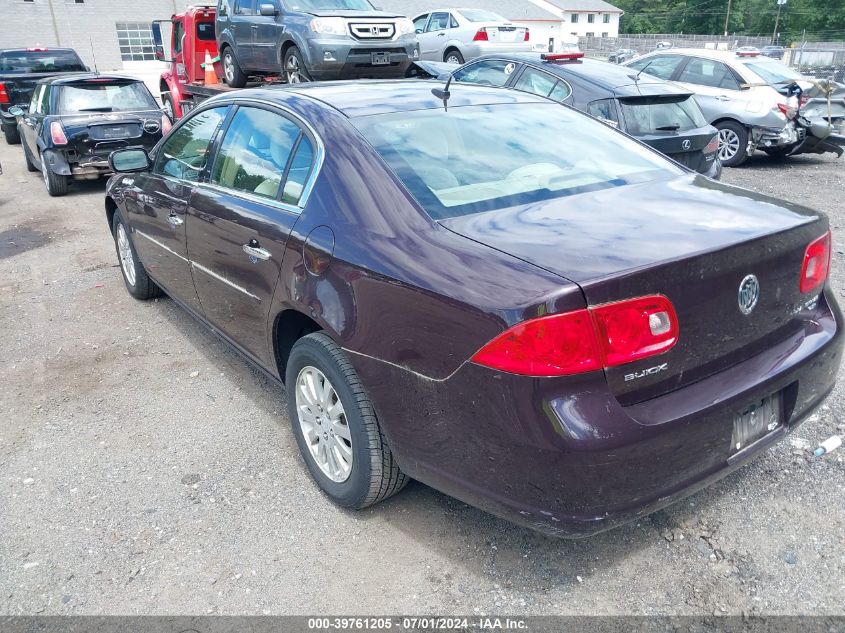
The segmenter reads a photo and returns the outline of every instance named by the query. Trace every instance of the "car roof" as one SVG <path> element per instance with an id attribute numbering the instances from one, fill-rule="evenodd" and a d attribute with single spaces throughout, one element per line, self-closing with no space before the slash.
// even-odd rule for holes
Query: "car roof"
<path id="1" fill-rule="evenodd" d="M 557 61 L 542 60 L 541 53 L 514 53 L 516 54 L 497 55 L 493 54 L 480 57 L 472 62 L 484 59 L 504 59 L 525 63 L 563 78 L 574 77 L 606 91 L 616 97 L 641 96 L 654 96 L 668 94 L 693 94 L 677 85 L 643 73 L 636 81 L 637 72 L 630 68 L 616 64 L 585 58 Z"/>
<path id="2" fill-rule="evenodd" d="M 775 61 L 762 55 L 754 56 L 746 56 L 740 57 L 735 50 L 728 51 L 708 49 L 678 48 L 668 48 L 648 53 L 647 56 L 674 54 L 699 57 L 717 60 L 729 63 L 733 63 L 741 61 L 746 61 L 754 59 L 767 62 Z"/>
<path id="3" fill-rule="evenodd" d="M 41 79 L 38 83 L 50 84 L 54 85 L 69 84 L 93 79 L 100 80 L 104 83 L 111 80 L 118 81 L 123 81 L 142 82 L 140 78 L 117 74 L 87 73 L 76 73 L 72 72 Z"/>
<path id="4" fill-rule="evenodd" d="M 389 113 L 439 109 L 444 107 L 444 99 L 434 94 L 433 89 L 444 89 L 445 82 L 434 80 L 409 79 L 405 80 L 356 80 L 299 84 L 292 87 L 283 86 L 241 91 L 231 95 L 234 99 L 240 96 L 270 98 L 277 95 L 279 103 L 283 102 L 282 96 L 286 93 L 293 93 L 312 98 L 331 106 L 350 118 Z M 476 105 L 527 103 L 554 103 L 542 97 L 505 89 L 452 82 L 450 86 L 450 95 L 447 102 L 448 108 Z"/>
<path id="5" fill-rule="evenodd" d="M 71 48 L 59 47 L 54 47 L 42 48 L 38 47 L 34 48 L 29 48 L 24 47 L 20 48 L 8 48 L 0 49 L 0 53 L 12 52 L 16 53 L 21 52 L 51 52 L 55 51 L 62 52 L 71 52 L 76 53 L 75 49 Z"/>

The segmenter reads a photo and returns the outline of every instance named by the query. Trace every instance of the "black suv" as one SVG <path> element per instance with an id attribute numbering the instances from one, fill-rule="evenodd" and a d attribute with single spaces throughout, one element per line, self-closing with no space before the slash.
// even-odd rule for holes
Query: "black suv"
<path id="1" fill-rule="evenodd" d="M 0 120 L 5 138 L 8 144 L 19 144 L 20 140 L 16 127 L 15 117 L 8 112 L 12 106 L 29 103 L 36 84 L 40 79 L 64 73 L 89 71 L 74 49 L 64 48 L 49 49 L 41 47 L 0 50 Z"/>
<path id="2" fill-rule="evenodd" d="M 283 74 L 288 84 L 316 80 L 341 79 L 360 77 L 383 78 L 402 77 L 412 61 L 419 59 L 419 48 L 413 24 L 408 18 L 395 13 L 377 10 L 366 0 L 219 0 L 216 19 L 217 41 L 226 83 L 233 87 L 244 87 L 249 76 Z"/>

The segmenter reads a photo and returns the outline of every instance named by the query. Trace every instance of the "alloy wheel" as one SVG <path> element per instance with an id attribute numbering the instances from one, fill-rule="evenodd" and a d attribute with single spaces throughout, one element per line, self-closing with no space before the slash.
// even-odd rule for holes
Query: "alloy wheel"
<path id="1" fill-rule="evenodd" d="M 303 76 L 300 63 L 296 55 L 291 55 L 288 59 L 285 68 L 285 76 L 287 83 L 300 83 L 308 81 Z"/>
<path id="2" fill-rule="evenodd" d="M 41 168 L 42 178 L 47 189 L 49 192 L 50 188 L 48 170 L 49 168 L 44 158 L 43 153 L 41 156 Z"/>
<path id="3" fill-rule="evenodd" d="M 322 472 L 331 480 L 338 483 L 346 481 L 350 475 L 353 463 L 351 432 L 346 417 L 343 406 L 335 389 L 324 373 L 315 367 L 308 365 L 301 369 L 296 379 L 295 390 L 296 409 L 300 428 L 312 457 Z"/>
<path id="4" fill-rule="evenodd" d="M 131 248 L 127 234 L 123 224 L 118 222 L 117 233 L 117 244 L 122 270 L 127 281 L 131 286 L 135 286 L 136 280 L 134 261 Z"/>
<path id="5" fill-rule="evenodd" d="M 737 134 L 732 130 L 727 128 L 719 130 L 719 143 L 718 156 L 721 161 L 727 161 L 736 156 L 740 149 L 740 140 Z"/>
<path id="6" fill-rule="evenodd" d="M 227 51 L 223 57 L 223 69 L 225 78 L 227 84 L 231 84 L 234 79 L 234 60 L 231 53 Z"/>
<path id="7" fill-rule="evenodd" d="M 172 104 L 170 99 L 163 99 L 162 109 L 167 115 L 172 122 L 175 118 Z"/>
<path id="8" fill-rule="evenodd" d="M 454 53 L 449 55 L 446 59 L 446 63 L 453 64 L 461 64 L 463 60 L 459 59 Z"/>

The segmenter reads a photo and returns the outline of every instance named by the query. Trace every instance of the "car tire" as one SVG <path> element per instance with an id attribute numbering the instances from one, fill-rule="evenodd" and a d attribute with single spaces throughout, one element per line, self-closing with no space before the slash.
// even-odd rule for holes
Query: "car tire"
<path id="1" fill-rule="evenodd" d="M 25 144 L 23 146 L 23 152 L 25 160 L 26 166 L 28 172 L 35 172 L 39 171 L 38 166 L 31 160 L 30 153 Z"/>
<path id="2" fill-rule="evenodd" d="M 714 126 L 719 130 L 719 142 L 718 157 L 724 167 L 732 167 L 739 166 L 747 160 L 748 156 L 747 148 L 748 146 L 748 131 L 744 126 L 734 121 L 721 121 Z"/>
<path id="3" fill-rule="evenodd" d="M 311 82 L 312 79 L 305 65 L 303 56 L 300 51 L 296 46 L 291 46 L 285 53 L 283 60 L 282 69 L 285 80 L 288 84 Z"/>
<path id="4" fill-rule="evenodd" d="M 163 295 L 161 290 L 148 276 L 136 251 L 127 225 L 118 210 L 114 215 L 112 223 L 112 231 L 122 276 L 129 294 L 139 300 L 146 300 Z"/>
<path id="5" fill-rule="evenodd" d="M 409 479 L 398 467 L 386 442 L 372 405 L 355 371 L 340 347 L 326 333 L 318 332 L 301 337 L 292 348 L 286 367 L 286 380 L 289 418 L 301 454 L 309 471 L 323 492 L 339 505 L 350 509 L 363 509 L 399 492 Z"/>
<path id="6" fill-rule="evenodd" d="M 444 62 L 452 64 L 464 64 L 464 58 L 458 49 L 452 48 L 447 50 L 444 54 Z"/>
<path id="7" fill-rule="evenodd" d="M 69 181 L 69 176 L 54 173 L 42 154 L 40 157 L 40 168 L 42 175 L 48 194 L 53 197 L 58 197 L 66 195 L 68 191 Z"/>
<path id="8" fill-rule="evenodd" d="M 247 76 L 242 70 L 236 59 L 233 49 L 227 45 L 224 50 L 222 56 L 222 62 L 224 78 L 227 85 L 234 88 L 243 88 L 247 82 Z"/>
<path id="9" fill-rule="evenodd" d="M 174 102 L 170 92 L 161 92 L 162 109 L 169 117 L 172 123 L 177 120 Z"/>
<path id="10" fill-rule="evenodd" d="M 7 144 L 11 145 L 15 145 L 20 144 L 21 140 L 17 127 L 3 124 L 2 127 L 4 136 Z"/>

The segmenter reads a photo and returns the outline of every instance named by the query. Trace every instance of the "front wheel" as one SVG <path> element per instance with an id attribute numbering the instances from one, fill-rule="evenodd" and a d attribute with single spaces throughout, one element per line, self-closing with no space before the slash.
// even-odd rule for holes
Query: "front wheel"
<path id="1" fill-rule="evenodd" d="M 459 65 L 464 63 L 464 59 L 461 53 L 456 49 L 450 49 L 445 53 L 444 58 L 444 62 L 451 64 Z"/>
<path id="2" fill-rule="evenodd" d="M 231 47 L 227 47 L 224 51 L 222 57 L 222 62 L 224 77 L 226 84 L 234 88 L 243 88 L 247 82 L 247 76 L 242 70 L 238 63 Z"/>
<path id="3" fill-rule="evenodd" d="M 2 127 L 4 136 L 7 144 L 12 145 L 20 144 L 21 140 L 17 127 L 3 124 Z"/>
<path id="4" fill-rule="evenodd" d="M 162 294 L 160 289 L 148 276 L 136 252 L 127 226 L 120 213 L 116 212 L 113 219 L 113 236 L 123 278 L 128 291 L 135 299 L 144 300 L 159 296 Z"/>
<path id="5" fill-rule="evenodd" d="M 738 123 L 733 121 L 723 121 L 714 126 L 718 129 L 719 139 L 718 156 L 723 166 L 728 167 L 739 166 L 747 160 L 748 156 L 748 132 L 745 127 Z"/>
<path id="6" fill-rule="evenodd" d="M 286 51 L 283 61 L 283 66 L 285 81 L 289 84 L 308 82 L 313 81 L 305 66 L 302 54 L 295 45 Z"/>
<path id="7" fill-rule="evenodd" d="M 171 121 L 176 121 L 175 108 L 173 100 L 171 96 L 170 92 L 162 92 L 161 94 L 162 110 L 167 114 Z"/>
<path id="8" fill-rule="evenodd" d="M 69 183 L 69 176 L 54 173 L 42 153 L 40 160 L 40 168 L 45 186 L 49 195 L 53 197 L 59 197 L 67 194 Z"/>
<path id="9" fill-rule="evenodd" d="M 407 478 L 398 467 L 382 433 L 372 405 L 352 366 L 339 346 L 326 333 L 316 332 L 300 338 L 291 350 L 286 369 L 288 412 L 298 446 L 308 469 L 320 488 L 336 503 L 347 508 L 362 509 L 395 494 L 405 486 Z"/>

